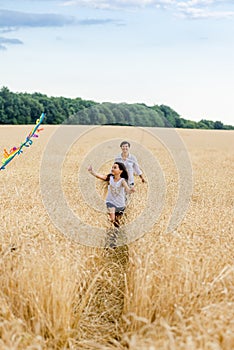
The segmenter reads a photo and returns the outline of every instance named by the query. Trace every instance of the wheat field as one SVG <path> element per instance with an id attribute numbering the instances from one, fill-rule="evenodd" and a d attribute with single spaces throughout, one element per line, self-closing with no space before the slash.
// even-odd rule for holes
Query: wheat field
<path id="1" fill-rule="evenodd" d="M 64 154 L 65 140 L 53 138 L 59 127 L 45 125 L 44 130 L 31 146 L 13 160 L 0 174 L 0 202 L 1 214 L 0 239 L 0 349 L 8 350 L 73 349 L 90 350 L 107 349 L 154 350 L 234 350 L 234 224 L 233 220 L 234 198 L 234 131 L 184 130 L 174 130 L 183 143 L 168 147 L 143 128 L 109 126 L 87 129 L 77 126 L 77 135 Z M 83 196 L 90 193 L 90 174 L 84 172 L 86 162 L 95 158 L 100 172 L 107 173 L 113 161 L 108 154 L 118 154 L 120 141 L 125 139 L 133 141 L 132 153 L 139 157 L 139 163 L 143 164 L 145 151 L 154 157 L 160 170 L 157 176 L 150 164 L 144 163 L 147 168 L 147 182 L 143 185 L 136 176 L 136 191 L 132 197 L 123 219 L 123 226 L 140 218 L 137 227 L 138 237 L 127 244 L 122 244 L 113 249 L 104 249 L 96 243 L 95 230 L 101 228 L 108 231 L 109 227 L 106 213 L 93 206 Z M 60 207 L 57 198 L 50 198 L 50 192 L 53 180 L 49 176 L 56 167 L 56 159 L 62 159 L 60 176 L 63 195 L 71 212 L 90 228 L 89 240 L 92 244 L 81 243 L 58 228 L 43 200 L 42 186 L 44 181 L 44 195 L 49 194 L 50 205 Z M 0 126 L 0 150 L 20 145 L 32 126 Z M 178 225 L 168 231 L 168 226 L 178 199 L 179 187 L 190 189 L 189 204 L 181 215 Z M 192 179 L 178 178 L 179 159 L 173 159 L 173 147 L 177 147 L 175 154 L 188 154 L 192 169 Z M 155 198 L 155 209 L 161 200 L 161 205 L 157 214 L 151 208 L 146 220 L 153 218 L 154 222 L 148 231 L 144 232 L 148 207 L 147 196 L 153 191 Z M 95 183 L 98 203 L 104 203 L 106 189 L 98 179 Z M 103 145 L 103 153 L 98 149 L 101 159 L 105 159 L 105 150 L 107 151 L 106 162 L 92 155 L 98 145 Z M 46 155 L 48 155 L 48 181 L 42 165 Z M 162 179 L 152 191 L 151 184 L 162 173 Z M 137 144 L 144 148 L 142 155 L 137 153 Z M 60 211 L 58 215 L 64 219 L 65 212 Z M 192 182 L 192 188 L 187 185 L 187 181 Z M 49 141 L 53 147 L 48 151 Z M 107 140 L 114 140 L 108 146 Z M 159 195 L 164 189 L 164 197 Z"/>

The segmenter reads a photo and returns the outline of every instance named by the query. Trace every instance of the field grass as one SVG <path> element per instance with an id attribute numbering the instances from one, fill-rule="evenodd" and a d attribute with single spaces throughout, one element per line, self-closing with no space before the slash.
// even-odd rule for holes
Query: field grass
<path id="1" fill-rule="evenodd" d="M 149 231 L 129 244 L 120 246 L 115 249 L 104 249 L 95 245 L 95 236 L 93 247 L 80 244 L 57 229 L 43 204 L 40 181 L 41 163 L 48 144 L 58 127 L 54 126 L 44 126 L 44 131 L 22 155 L 16 157 L 0 174 L 0 206 L 1 214 L 0 237 L 0 349 L 8 350 L 67 349 L 96 350 L 100 349 L 162 350 L 229 350 L 234 349 L 234 215 L 234 131 L 176 130 L 192 163 L 193 186 L 190 204 L 183 218 L 172 231 L 166 231 L 177 199 L 179 183 L 177 168 L 171 154 L 161 142 L 141 128 L 105 126 L 85 133 L 71 145 L 64 159 L 61 171 L 63 193 L 70 209 L 88 225 L 108 229 L 107 215 L 95 209 L 84 200 L 82 190 L 90 190 L 79 187 L 78 174 L 84 160 L 96 146 L 110 139 L 116 140 L 117 147 L 113 150 L 113 157 L 118 151 L 119 140 L 128 139 L 140 144 L 150 151 L 160 165 L 166 189 L 160 213 Z M 125 219 L 127 223 L 135 220 L 147 206 L 147 196 L 150 180 L 148 175 L 147 183 L 143 184 L 136 177 L 136 190 L 127 210 Z M 0 126 L 0 149 L 18 146 L 30 130 L 31 126 Z M 54 155 L 51 159 L 51 168 L 64 147 L 62 142 L 54 145 Z M 95 187 L 101 201 L 105 195 L 105 189 L 102 183 L 97 181 Z M 107 172 L 112 161 L 108 160 L 100 166 L 99 171 Z M 87 184 L 90 176 L 87 171 Z"/>

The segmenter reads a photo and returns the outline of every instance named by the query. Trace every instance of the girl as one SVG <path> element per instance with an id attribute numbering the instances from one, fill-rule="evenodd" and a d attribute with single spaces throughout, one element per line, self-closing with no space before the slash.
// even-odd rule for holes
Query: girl
<path id="1" fill-rule="evenodd" d="M 127 183 L 128 179 L 128 174 L 126 168 L 124 164 L 119 162 L 115 162 L 112 167 L 110 174 L 106 175 L 99 174 L 94 171 L 91 165 L 88 167 L 88 171 L 95 177 L 104 181 L 108 181 L 108 193 L 106 199 L 106 204 L 110 220 L 114 225 L 115 227 L 119 227 L 119 223 L 118 219 L 123 213 L 125 209 L 126 205 L 125 190 L 127 193 L 131 193 L 135 191 L 134 187 L 130 188 Z"/>

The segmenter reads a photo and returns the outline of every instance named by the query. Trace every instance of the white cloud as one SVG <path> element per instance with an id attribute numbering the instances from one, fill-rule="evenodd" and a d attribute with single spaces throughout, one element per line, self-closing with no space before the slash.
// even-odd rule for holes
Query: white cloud
<path id="1" fill-rule="evenodd" d="M 153 4 L 158 1 L 152 0 L 69 0 L 62 2 L 66 5 L 71 5 L 75 4 L 85 6 L 99 7 L 108 6 L 110 7 L 115 6 L 121 7 L 124 6 L 146 6 L 152 4 Z"/>
<path id="2" fill-rule="evenodd" d="M 209 9 L 202 9 L 190 7 L 180 11 L 183 16 L 195 19 L 199 19 L 214 18 L 218 19 L 225 18 L 233 18 L 234 16 L 234 11 L 209 11 Z"/>
<path id="3" fill-rule="evenodd" d="M 229 18 L 234 16 L 233 2 L 230 0 L 66 0 L 62 2 L 63 6 L 71 6 L 75 5 L 79 6 L 90 7 L 101 9 L 110 9 L 115 10 L 115 9 L 138 8 L 153 7 L 157 7 L 165 9 L 172 11 L 176 14 L 179 14 L 185 17 L 197 19 L 200 18 Z"/>

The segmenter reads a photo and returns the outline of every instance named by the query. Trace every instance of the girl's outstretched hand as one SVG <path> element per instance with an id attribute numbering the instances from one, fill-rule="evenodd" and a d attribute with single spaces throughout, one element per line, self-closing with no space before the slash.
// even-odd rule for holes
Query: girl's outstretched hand
<path id="1" fill-rule="evenodd" d="M 93 170 L 92 165 L 89 165 L 88 169 L 86 169 L 90 172 L 94 171 Z"/>

